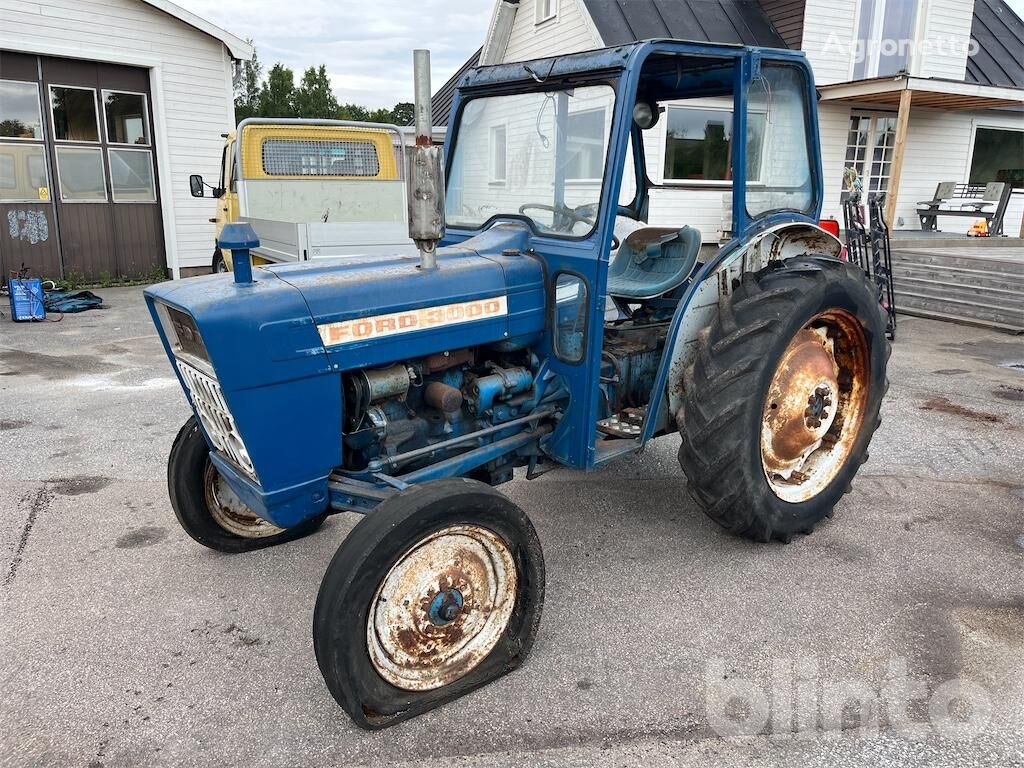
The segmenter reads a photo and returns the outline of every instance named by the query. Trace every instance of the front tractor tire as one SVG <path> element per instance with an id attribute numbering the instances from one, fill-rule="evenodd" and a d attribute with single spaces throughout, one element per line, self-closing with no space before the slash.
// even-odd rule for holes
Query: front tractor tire
<path id="1" fill-rule="evenodd" d="M 209 457 L 209 447 L 193 415 L 183 426 L 174 440 L 168 460 L 168 487 L 171 504 L 177 519 L 187 534 L 197 542 L 213 550 L 233 554 L 265 548 L 297 539 L 315 531 L 325 519 L 325 514 L 286 530 L 260 518 L 240 500 L 226 484 Z"/>
<path id="2" fill-rule="evenodd" d="M 822 519 L 830 516 L 868 454 L 868 445 L 880 421 L 880 404 L 887 388 L 886 369 L 889 352 L 884 311 L 863 273 L 851 264 L 827 257 L 807 256 L 774 263 L 756 273 L 746 273 L 731 296 L 721 301 L 718 319 L 700 334 L 695 362 L 684 374 L 684 399 L 676 418 L 682 438 L 678 459 L 689 480 L 689 491 L 706 514 L 733 534 L 760 541 L 790 541 L 795 534 L 809 534 Z"/>
<path id="3" fill-rule="evenodd" d="M 369 730 L 387 727 L 425 712 L 476 689 L 517 668 L 528 655 L 536 635 L 544 598 L 544 562 L 539 540 L 526 514 L 506 497 L 481 482 L 463 478 L 440 480 L 408 488 L 386 500 L 356 525 L 338 549 L 322 580 L 314 611 L 313 636 L 315 656 L 330 693 L 358 726 Z"/>

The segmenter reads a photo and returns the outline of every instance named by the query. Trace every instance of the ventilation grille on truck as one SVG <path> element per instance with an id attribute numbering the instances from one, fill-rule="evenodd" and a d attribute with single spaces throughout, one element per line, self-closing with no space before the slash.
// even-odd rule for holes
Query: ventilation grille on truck
<path id="1" fill-rule="evenodd" d="M 209 376 L 178 359 L 177 365 L 189 390 L 195 410 L 207 434 L 213 442 L 215 447 L 253 479 L 258 480 L 251 459 L 226 403 L 220 386 L 216 379 Z"/>

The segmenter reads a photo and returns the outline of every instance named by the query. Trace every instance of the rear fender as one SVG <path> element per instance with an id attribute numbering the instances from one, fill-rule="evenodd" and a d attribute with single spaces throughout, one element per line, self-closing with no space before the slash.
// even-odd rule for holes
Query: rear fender
<path id="1" fill-rule="evenodd" d="M 672 417 L 681 406 L 683 391 L 683 372 L 693 362 L 696 352 L 696 341 L 702 329 L 709 327 L 717 315 L 719 302 L 732 294 L 734 280 L 738 281 L 743 272 L 756 272 L 774 261 L 810 254 L 840 256 L 843 244 L 830 233 L 813 224 L 789 222 L 770 228 L 735 246 L 722 260 L 696 287 L 679 323 L 673 325 L 677 333 L 671 335 L 666 345 L 670 352 L 669 370 L 664 395 L 668 398 L 669 424 L 675 423 Z M 656 408 L 648 411 L 656 413 Z"/>

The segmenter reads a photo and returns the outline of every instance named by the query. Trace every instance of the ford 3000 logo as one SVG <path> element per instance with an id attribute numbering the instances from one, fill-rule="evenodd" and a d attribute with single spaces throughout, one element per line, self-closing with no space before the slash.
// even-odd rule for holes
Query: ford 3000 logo
<path id="1" fill-rule="evenodd" d="M 507 315 L 507 296 L 489 298 L 398 312 L 388 314 L 318 325 L 318 330 L 325 346 L 335 346 L 421 330 L 476 321 Z"/>

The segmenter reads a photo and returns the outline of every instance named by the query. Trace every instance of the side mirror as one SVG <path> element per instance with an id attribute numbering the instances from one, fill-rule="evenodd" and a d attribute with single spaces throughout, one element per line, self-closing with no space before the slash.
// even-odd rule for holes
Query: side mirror
<path id="1" fill-rule="evenodd" d="M 189 178 L 191 196 L 198 198 L 204 197 L 204 182 L 202 176 L 197 174 L 192 174 Z"/>

